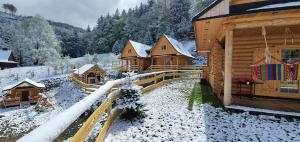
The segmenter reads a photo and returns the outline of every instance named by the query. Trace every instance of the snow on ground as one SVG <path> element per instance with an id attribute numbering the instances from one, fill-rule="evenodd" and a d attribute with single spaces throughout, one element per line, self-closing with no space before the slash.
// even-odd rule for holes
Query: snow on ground
<path id="1" fill-rule="evenodd" d="M 102 67 L 106 68 L 111 66 L 113 62 L 116 63 L 120 61 L 118 58 L 118 56 L 112 53 L 109 53 L 105 54 L 98 54 L 97 57 L 99 61 L 98 64 Z M 89 60 L 93 60 L 91 59 L 87 59 L 89 58 L 93 58 L 91 57 L 86 56 L 84 57 L 74 58 L 69 60 L 70 63 L 75 65 L 79 65 L 81 66 L 85 64 L 90 64 Z"/>
<path id="2" fill-rule="evenodd" d="M 26 78 L 33 79 L 31 80 L 38 81 L 43 80 L 51 78 L 64 77 L 70 74 L 68 73 L 70 72 L 64 72 L 61 74 L 58 73 L 59 71 L 56 73 L 54 72 L 53 68 L 45 66 L 32 66 L 30 67 L 21 67 L 13 68 L 2 70 L 0 70 L 0 91 L 2 91 L 3 87 L 13 84 Z"/>
<path id="3" fill-rule="evenodd" d="M 38 112 L 34 109 L 35 105 L 27 106 L 4 108 L 0 108 L 0 139 L 4 137 L 8 137 L 15 136 L 25 133 L 38 126 L 44 123 L 55 116 L 71 106 L 75 103 L 81 100 L 85 95 L 76 85 L 70 82 L 66 82 L 62 84 L 61 83 L 60 87 L 54 88 L 47 92 L 45 94 L 53 106 L 49 108 L 44 112 Z"/>
<path id="4" fill-rule="evenodd" d="M 251 115 L 248 113 L 229 113 L 220 108 L 215 108 L 208 104 L 195 104 L 192 111 L 188 110 L 188 96 L 191 92 L 194 82 L 190 81 L 180 81 L 178 82 L 171 83 L 142 96 L 141 100 L 145 105 L 146 113 L 147 117 L 142 120 L 137 120 L 132 123 L 117 119 L 111 127 L 105 140 L 107 142 L 122 142 L 126 141 L 135 142 L 156 142 L 165 141 L 184 142 L 195 141 L 199 142 L 206 141 L 270 141 L 300 141 L 300 121 L 296 120 L 288 121 L 284 118 L 276 118 L 271 116 L 261 115 Z"/>

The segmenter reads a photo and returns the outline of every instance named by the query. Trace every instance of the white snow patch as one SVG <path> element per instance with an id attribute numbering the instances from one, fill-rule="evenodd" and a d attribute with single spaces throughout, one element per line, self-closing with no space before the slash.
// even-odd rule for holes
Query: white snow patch
<path id="1" fill-rule="evenodd" d="M 83 66 L 76 70 L 74 73 L 80 75 L 81 77 L 81 75 L 95 66 L 95 64 L 87 64 Z"/>
<path id="2" fill-rule="evenodd" d="M 147 49 L 148 50 L 150 50 L 152 47 L 151 46 L 140 43 L 130 40 L 129 41 L 132 45 L 134 49 L 139 56 L 144 58 L 148 57 Z"/>
<path id="3" fill-rule="evenodd" d="M 32 80 L 28 79 L 24 79 L 24 80 L 19 82 L 12 85 L 7 86 L 3 88 L 3 91 L 9 90 L 20 85 L 25 83 L 29 83 L 29 85 L 32 85 L 39 88 L 45 88 L 45 85 L 41 83 L 38 83 Z M 23 85 L 22 87 L 24 87 Z"/>
<path id="4" fill-rule="evenodd" d="M 145 105 L 145 112 L 147 116 L 142 120 L 137 120 L 133 122 L 125 122 L 119 119 L 117 119 L 111 127 L 105 140 L 105 142 L 122 142 L 127 141 L 134 142 L 147 141 L 156 142 L 165 141 L 184 142 L 221 141 L 300 141 L 300 120 L 288 121 L 284 118 L 278 118 L 262 115 L 258 116 L 247 113 L 235 113 L 231 114 L 224 111 L 220 108 L 215 108 L 208 104 L 195 104 L 192 111 L 187 110 L 189 101 L 186 96 L 190 95 L 186 92 L 191 92 L 194 82 L 192 81 L 182 81 L 180 82 L 171 83 L 142 96 L 141 100 Z"/>
<path id="5" fill-rule="evenodd" d="M 174 39 L 169 36 L 165 35 L 165 36 L 173 46 L 175 49 L 177 51 L 183 55 L 187 56 L 188 57 L 194 58 L 188 50 L 189 49 L 184 46 L 183 45 L 183 44 L 178 41 Z"/>
<path id="6" fill-rule="evenodd" d="M 287 7 L 296 6 L 300 6 L 300 2 L 288 2 L 284 3 L 276 4 L 271 4 L 266 6 L 258 7 L 260 8 L 255 8 L 247 10 L 247 11 L 260 10 L 266 9 L 279 8 Z"/>

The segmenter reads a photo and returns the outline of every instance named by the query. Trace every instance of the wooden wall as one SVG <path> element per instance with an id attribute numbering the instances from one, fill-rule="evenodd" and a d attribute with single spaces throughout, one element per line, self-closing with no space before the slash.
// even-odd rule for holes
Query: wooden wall
<path id="1" fill-rule="evenodd" d="M 233 82 L 236 82 L 237 82 L 239 78 L 252 78 L 250 66 L 263 58 L 266 45 L 265 44 L 263 36 L 261 34 L 261 29 L 259 28 L 257 29 L 250 29 L 235 31 L 234 37 L 233 50 Z M 295 33 L 294 41 L 293 45 L 291 41 L 291 36 L 288 36 L 288 38 L 285 38 L 284 29 L 285 28 L 277 28 L 277 31 L 272 35 L 272 29 L 267 30 L 268 34 L 267 36 L 267 40 L 272 56 L 277 57 L 275 58 L 281 59 L 281 49 L 300 49 L 300 34 Z M 300 99 L 300 94 L 284 93 L 279 92 L 280 88 L 280 81 L 263 81 L 263 84 L 256 85 L 256 95 L 263 96 L 267 96 L 289 98 L 295 98 Z M 239 89 L 238 84 L 234 83 L 232 87 L 232 93 L 239 93 Z M 247 93 L 249 89 L 248 87 L 243 87 L 243 92 Z M 281 64 L 277 61 L 272 59 L 271 64 Z M 285 47 L 285 39 L 287 40 L 287 44 Z M 247 36 L 246 32 L 247 33 L 252 36 Z M 264 62 L 259 64 L 265 64 Z"/>
<path id="2" fill-rule="evenodd" d="M 90 84 L 88 79 L 88 75 L 91 73 L 93 73 L 95 75 L 96 79 L 96 84 L 101 84 L 99 83 L 104 82 L 104 78 L 106 74 L 106 72 L 98 66 L 96 64 L 94 67 L 84 73 L 81 78 L 81 81 L 87 84 Z M 97 79 L 97 76 L 100 76 L 100 80 Z"/>
<path id="3" fill-rule="evenodd" d="M 263 58 L 266 45 L 263 37 L 261 34 L 261 29 L 259 28 L 257 29 L 251 29 L 235 31 L 234 30 L 233 50 L 232 73 L 233 80 L 232 91 L 233 94 L 240 94 L 240 89 L 238 83 L 239 78 L 252 78 L 252 74 L 250 66 Z M 209 65 L 207 69 L 207 77 L 210 83 L 213 88 L 214 93 L 218 94 L 222 93 L 223 89 L 224 69 L 224 51 L 217 42 L 212 45 L 210 56 L 209 54 Z M 284 32 L 284 28 L 279 29 L 273 33 L 269 31 L 267 36 L 267 40 L 272 56 L 281 59 L 281 49 L 300 49 L 300 33 L 294 33 L 293 44 L 292 43 L 291 36 L 286 37 L 284 33 L 280 34 L 278 33 Z M 260 96 L 264 96 L 285 98 L 289 98 L 300 99 L 300 93 L 297 94 L 293 93 L 281 93 L 280 91 L 281 81 L 263 81 L 263 84 L 258 84 L 256 87 L 256 95 Z M 250 88 L 246 86 L 242 86 L 242 93 L 249 93 Z M 281 63 L 275 60 L 271 60 L 271 64 L 279 64 Z M 285 46 L 285 39 L 288 42 Z M 264 62 L 259 64 L 265 64 Z M 300 91 L 300 84 L 299 89 Z"/>
<path id="4" fill-rule="evenodd" d="M 128 41 L 126 44 L 126 45 L 123 50 L 121 54 L 121 58 L 136 57 L 138 57 L 138 55 L 134 49 L 131 43 Z M 131 52 L 128 51 L 131 50 Z"/>
<path id="5" fill-rule="evenodd" d="M 219 4 L 208 11 L 199 18 L 205 18 L 218 16 L 223 15 L 229 14 L 229 0 L 223 0 L 223 1 L 219 3 Z"/>
<path id="6" fill-rule="evenodd" d="M 152 49 L 151 48 L 151 52 L 150 54 L 152 58 L 152 56 L 163 55 L 174 55 L 178 54 L 177 52 L 172 45 L 165 36 L 162 36 Z M 162 50 L 162 48 L 160 48 L 164 45 L 167 45 L 167 49 L 166 50 Z"/>
<path id="7" fill-rule="evenodd" d="M 170 65 L 192 65 L 192 60 L 189 58 L 184 56 L 176 55 L 177 56 L 173 55 L 175 56 L 157 56 L 152 57 L 153 61 L 153 65 L 167 65 L 168 60 L 170 63 Z M 177 60 L 178 57 L 178 62 Z"/>
<path id="8" fill-rule="evenodd" d="M 224 49 L 222 49 L 218 43 L 215 43 L 211 50 L 211 52 L 209 56 L 209 62 L 208 71 L 208 78 L 211 86 L 213 86 L 213 92 L 217 94 L 218 94 L 222 93 L 223 87 L 223 80 L 224 62 Z"/>

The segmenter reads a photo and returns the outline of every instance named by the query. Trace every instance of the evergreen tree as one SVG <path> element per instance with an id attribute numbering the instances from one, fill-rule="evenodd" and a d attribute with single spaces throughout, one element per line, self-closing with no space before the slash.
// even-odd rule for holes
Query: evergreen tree
<path id="1" fill-rule="evenodd" d="M 185 39 L 185 37 L 189 37 L 188 36 L 192 30 L 192 25 L 185 27 L 187 26 L 185 21 L 190 21 L 190 17 L 189 12 L 191 5 L 191 4 L 190 0 L 172 0 L 171 5 L 170 3 L 169 18 L 171 24 L 172 22 L 172 31 L 174 32 L 174 36 L 178 39 Z M 180 31 L 177 29 L 181 29 Z"/>

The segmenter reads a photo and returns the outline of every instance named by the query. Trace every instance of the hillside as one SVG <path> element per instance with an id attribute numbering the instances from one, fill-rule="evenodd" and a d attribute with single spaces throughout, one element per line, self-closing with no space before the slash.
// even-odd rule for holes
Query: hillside
<path id="1" fill-rule="evenodd" d="M 80 28 L 67 24 L 48 20 L 48 22 L 52 27 L 58 40 L 59 41 L 62 48 L 63 55 L 71 56 L 72 57 L 77 57 L 82 56 L 86 53 L 83 51 L 79 53 L 69 53 L 68 51 L 75 48 L 79 48 L 79 44 L 82 44 L 83 38 L 86 32 L 84 29 Z M 25 16 L 13 15 L 6 13 L 0 11 L 0 48 L 10 48 L 9 44 L 12 39 L 13 41 L 13 36 L 17 33 L 16 28 L 16 26 L 25 20 L 32 17 L 28 16 Z M 75 42 L 70 44 L 70 41 L 74 41 Z M 78 40 L 76 41 L 72 40 L 74 39 Z"/>

